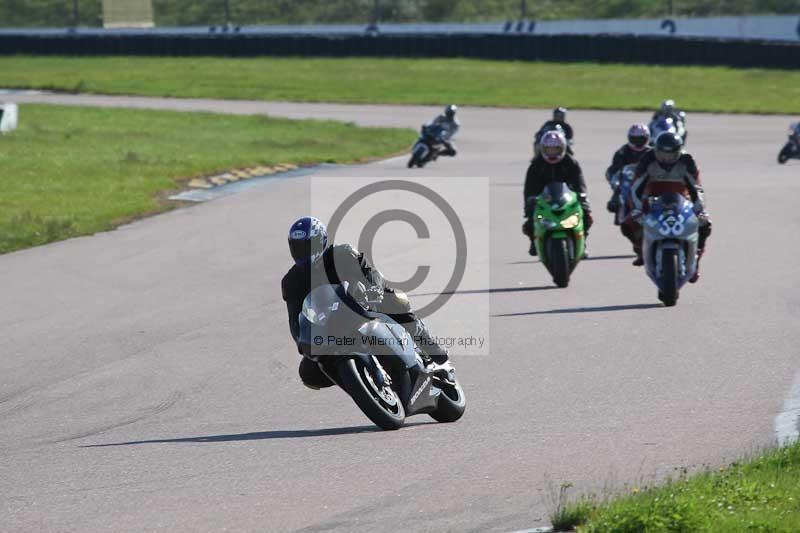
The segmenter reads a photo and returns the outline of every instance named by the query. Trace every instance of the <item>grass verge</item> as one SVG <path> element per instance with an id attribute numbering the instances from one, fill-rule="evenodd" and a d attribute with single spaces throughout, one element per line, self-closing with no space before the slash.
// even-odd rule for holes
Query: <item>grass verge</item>
<path id="1" fill-rule="evenodd" d="M 585 498 L 559 507 L 551 518 L 555 524 L 555 519 L 568 518 L 559 522 L 562 531 L 576 526 L 579 533 L 694 532 L 800 532 L 800 442 L 787 447 L 771 450 L 753 458 L 716 471 L 706 471 L 690 477 L 683 477 L 652 488 L 634 488 L 628 495 L 615 499 L 601 501 L 594 498 Z"/>
<path id="2" fill-rule="evenodd" d="M 327 121 L 296 121 L 259 116 L 242 116 L 138 110 L 25 105 L 20 107 L 20 129 L 0 138 L 0 253 L 109 229 L 132 218 L 165 210 L 177 204 L 163 200 L 163 193 L 178 188 L 181 181 L 200 175 L 239 167 L 282 163 L 307 164 L 324 162 L 347 163 L 395 153 L 408 147 L 415 137 L 410 130 L 383 128 L 360 128 L 353 125 Z"/>
<path id="3" fill-rule="evenodd" d="M 248 58 L 50 57 L 9 56 L 0 58 L 0 86 L 94 93 L 265 100 L 364 103 L 439 104 L 454 102 L 463 105 L 526 107 L 549 107 L 557 105 L 579 108 L 650 110 L 665 98 L 674 98 L 680 106 L 692 111 L 755 113 L 800 113 L 800 71 L 737 69 L 722 67 L 674 67 L 612 64 L 523 62 L 462 59 L 332 58 Z"/>

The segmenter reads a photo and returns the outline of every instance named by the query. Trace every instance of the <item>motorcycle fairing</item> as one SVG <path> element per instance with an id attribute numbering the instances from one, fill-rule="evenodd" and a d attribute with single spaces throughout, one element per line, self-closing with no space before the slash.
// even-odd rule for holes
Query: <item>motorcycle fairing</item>
<path id="1" fill-rule="evenodd" d="M 692 203 L 682 195 L 675 193 L 668 193 L 651 199 L 649 210 L 643 221 L 644 236 L 643 247 L 646 271 L 651 280 L 661 289 L 662 269 L 661 265 L 664 249 L 677 249 L 679 263 L 678 288 L 684 285 L 697 269 L 697 252 L 699 221 L 694 212 Z"/>

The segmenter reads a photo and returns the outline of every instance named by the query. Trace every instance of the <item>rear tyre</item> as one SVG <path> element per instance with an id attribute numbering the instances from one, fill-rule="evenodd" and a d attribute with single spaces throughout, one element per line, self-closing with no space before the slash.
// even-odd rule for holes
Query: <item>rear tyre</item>
<path id="1" fill-rule="evenodd" d="M 455 422 L 463 416 L 466 406 L 466 400 L 464 392 L 456 378 L 453 385 L 448 382 L 440 382 L 437 384 L 441 389 L 436 410 L 429 414 L 432 418 L 441 423 L 446 423 Z"/>
<path id="2" fill-rule="evenodd" d="M 396 392 L 387 385 L 381 388 L 374 383 L 371 371 L 362 361 L 355 359 L 347 359 L 340 363 L 337 370 L 342 388 L 351 396 L 356 404 L 369 419 L 378 426 L 385 430 L 396 430 L 403 426 L 405 416 L 404 408 Z"/>
<path id="3" fill-rule="evenodd" d="M 558 287 L 563 288 L 568 287 L 571 270 L 570 264 L 568 244 L 566 239 L 549 239 L 548 244 L 548 257 L 554 282 Z"/>
<path id="4" fill-rule="evenodd" d="M 671 249 L 667 249 L 662 251 L 662 287 L 660 293 L 660 297 L 665 306 L 670 307 L 676 304 L 678 297 L 677 278 L 678 280 L 678 259 L 677 250 Z"/>

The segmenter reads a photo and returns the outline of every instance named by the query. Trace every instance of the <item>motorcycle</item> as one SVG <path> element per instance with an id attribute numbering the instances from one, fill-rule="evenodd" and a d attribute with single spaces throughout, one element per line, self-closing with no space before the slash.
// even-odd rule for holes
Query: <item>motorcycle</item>
<path id="1" fill-rule="evenodd" d="M 695 274 L 697 267 L 697 253 L 699 220 L 694 211 L 692 202 L 679 193 L 667 193 L 650 199 L 648 203 L 649 207 L 643 219 L 643 255 L 647 274 L 659 289 L 658 298 L 667 306 L 674 306 L 678 300 L 680 288 Z"/>
<path id="2" fill-rule="evenodd" d="M 629 200 L 633 184 L 633 180 L 637 164 L 630 164 L 625 166 L 612 176 L 609 182 L 613 192 L 611 198 L 607 204 L 608 211 L 614 213 L 614 224 L 618 226 L 628 217 L 631 205 Z"/>
<path id="3" fill-rule="evenodd" d="M 370 305 L 363 296 L 365 292 L 360 281 L 354 289 L 362 297 L 355 297 L 350 294 L 348 282 L 338 285 L 322 285 L 312 290 L 304 300 L 300 317 L 300 334 L 299 345 L 304 356 L 317 363 L 328 378 L 349 394 L 356 404 L 369 419 L 384 430 L 398 430 L 408 416 L 426 413 L 439 422 L 453 422 L 461 418 L 466 408 L 464 392 L 456 377 L 455 370 L 450 363 L 439 364 L 424 361 L 413 339 L 401 325 L 385 314 L 370 310 Z"/>
<path id="4" fill-rule="evenodd" d="M 651 134 L 650 141 L 651 145 L 655 145 L 655 141 L 660 134 L 667 131 L 673 134 L 677 134 L 685 144 L 687 133 L 684 120 L 677 120 L 671 117 L 661 117 L 652 121 L 649 125 L 650 134 Z"/>
<path id="5" fill-rule="evenodd" d="M 421 169 L 429 162 L 437 159 L 440 154 L 446 149 L 444 142 L 447 132 L 440 126 L 426 124 L 422 126 L 420 135 L 413 147 L 411 156 L 407 164 L 408 169 L 416 166 Z"/>
<path id="6" fill-rule="evenodd" d="M 779 153 L 777 158 L 779 164 L 784 164 L 789 159 L 800 159 L 800 123 L 794 123 L 789 126 L 788 140 Z"/>
<path id="7" fill-rule="evenodd" d="M 564 182 L 550 182 L 537 198 L 532 219 L 535 242 L 539 257 L 552 276 L 555 284 L 559 287 L 567 287 L 571 274 L 584 254 L 585 250 L 584 216 L 578 195 L 567 187 Z"/>

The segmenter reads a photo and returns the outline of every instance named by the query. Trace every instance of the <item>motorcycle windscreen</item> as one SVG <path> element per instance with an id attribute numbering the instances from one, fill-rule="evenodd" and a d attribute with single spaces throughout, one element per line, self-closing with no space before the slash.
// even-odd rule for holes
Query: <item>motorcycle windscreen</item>
<path id="1" fill-rule="evenodd" d="M 563 209 L 572 199 L 574 194 L 564 182 L 556 181 L 547 184 L 543 192 L 543 200 L 550 205 L 551 208 L 555 210 Z"/>
<path id="2" fill-rule="evenodd" d="M 689 204 L 688 200 L 680 193 L 668 192 L 652 198 L 650 201 L 650 206 L 651 210 L 659 212 L 667 210 L 674 211 L 678 213 L 686 209 L 685 204 Z"/>
<path id="3" fill-rule="evenodd" d="M 326 355 L 335 355 L 352 351 L 360 346 L 361 337 L 358 330 L 368 319 L 364 316 L 364 310 L 347 292 L 341 285 L 321 285 L 310 292 L 304 300 L 299 318 L 300 326 L 300 337 L 299 342 L 304 355 L 313 359 Z"/>

